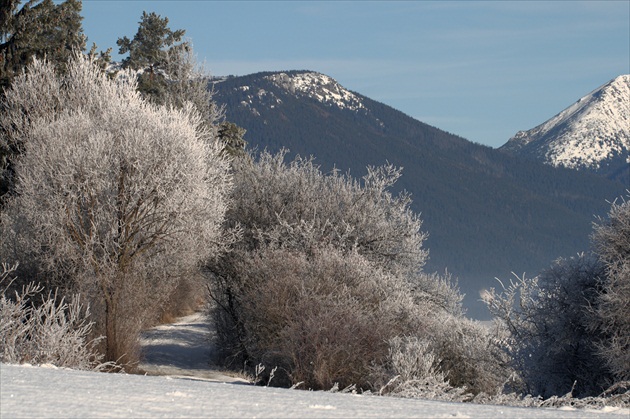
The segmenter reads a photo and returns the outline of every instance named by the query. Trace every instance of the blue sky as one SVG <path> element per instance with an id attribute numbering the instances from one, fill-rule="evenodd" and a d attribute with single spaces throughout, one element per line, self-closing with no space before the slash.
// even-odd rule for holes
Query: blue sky
<path id="1" fill-rule="evenodd" d="M 630 73 L 630 1 L 463 1 L 252 1 L 139 1 L 83 0 L 83 27 L 89 43 L 96 42 L 101 50 L 111 46 L 117 54 L 116 40 L 125 35 L 131 38 L 136 32 L 142 11 L 154 12 L 169 18 L 171 29 L 185 29 L 200 60 L 213 75 L 242 75 L 263 71 L 308 69 L 328 74 L 347 88 L 389 105 L 417 119 L 475 142 L 498 148 L 519 130 L 533 128 L 616 76 Z"/>

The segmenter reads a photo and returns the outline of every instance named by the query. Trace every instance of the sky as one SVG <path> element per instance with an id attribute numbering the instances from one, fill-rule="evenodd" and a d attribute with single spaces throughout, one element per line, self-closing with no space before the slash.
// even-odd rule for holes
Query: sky
<path id="1" fill-rule="evenodd" d="M 170 29 L 186 29 L 186 39 L 191 42 L 199 60 L 213 76 L 244 75 L 263 71 L 312 70 L 331 76 L 346 88 L 393 107 L 414 118 L 477 143 L 499 148 L 518 131 L 533 128 L 560 112 L 593 90 L 620 75 L 630 73 L 630 1 L 234 1 L 174 0 L 144 1 L 83 0 L 83 27 L 90 46 L 94 41 L 102 51 L 112 46 L 114 60 L 121 60 L 115 40 L 123 36 L 134 37 L 143 11 L 154 12 L 169 19 Z"/>

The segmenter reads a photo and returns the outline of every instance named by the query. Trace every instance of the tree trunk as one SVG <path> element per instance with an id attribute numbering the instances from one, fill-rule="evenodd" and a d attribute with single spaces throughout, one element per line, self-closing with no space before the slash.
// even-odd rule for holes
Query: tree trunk
<path id="1" fill-rule="evenodd" d="M 107 362 L 111 361 L 114 362 L 118 361 L 121 355 L 118 350 L 117 328 L 116 319 L 116 304 L 112 295 L 111 294 L 105 298 L 105 323 L 106 345 L 105 361 Z"/>

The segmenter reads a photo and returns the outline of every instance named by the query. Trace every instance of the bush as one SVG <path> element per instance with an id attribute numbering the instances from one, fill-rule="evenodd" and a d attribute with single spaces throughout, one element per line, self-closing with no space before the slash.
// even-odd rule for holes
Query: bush
<path id="1" fill-rule="evenodd" d="M 599 353 L 610 370 L 614 374 L 616 382 L 625 381 L 630 381 L 630 309 L 629 305 L 630 297 L 630 201 L 624 200 L 620 203 L 612 203 L 607 220 L 602 220 L 594 226 L 593 241 L 595 251 L 604 265 L 606 271 L 597 300 L 595 314 L 591 325 L 592 329 L 605 336 L 598 344 Z"/>
<path id="2" fill-rule="evenodd" d="M 379 264 L 383 269 L 411 277 L 423 267 L 429 253 L 421 247 L 427 235 L 420 231 L 422 221 L 410 209 L 410 196 L 404 193 L 394 197 L 389 191 L 402 172 L 391 165 L 368 169 L 368 173 L 361 182 L 335 171 L 327 174 L 322 173 L 312 159 L 297 158 L 288 164 L 284 162 L 286 151 L 273 155 L 263 151 L 254 164 L 248 159 L 240 159 L 234 162 L 235 173 L 234 202 L 227 215 L 229 222 L 242 227 L 243 235 L 239 247 L 252 251 L 268 241 L 275 241 L 299 249 L 306 249 L 312 245 L 330 244 L 346 252 L 354 249 L 369 260 Z"/>
<path id="3" fill-rule="evenodd" d="M 494 335 L 490 328 L 470 319 L 443 312 L 439 312 L 434 315 L 425 317 L 424 332 L 413 335 L 400 335 L 389 340 L 389 355 L 386 363 L 377 369 L 375 376 L 380 378 L 377 382 L 381 393 L 405 397 L 415 397 L 449 401 L 469 401 L 478 395 L 493 396 L 501 393 L 511 373 L 506 356 L 499 352 L 493 344 Z"/>
<path id="4" fill-rule="evenodd" d="M 497 294 L 493 289 L 484 295 L 484 299 L 492 313 L 503 322 L 509 336 L 499 343 L 512 359 L 513 366 L 521 378 L 523 387 L 513 389 L 524 393 L 543 397 L 560 396 L 570 393 L 579 397 L 598 395 L 611 384 L 611 376 L 597 356 L 597 342 L 603 337 L 599 330 L 591 330 L 589 326 L 592 316 L 592 308 L 597 298 L 601 279 L 606 274 L 598 260 L 582 254 L 572 259 L 560 259 L 538 277 L 531 279 L 519 278 L 503 289 L 503 294 Z"/>
<path id="5" fill-rule="evenodd" d="M 211 280 L 210 294 L 216 305 L 213 312 L 224 362 L 233 366 L 257 366 L 260 362 L 270 369 L 277 367 L 272 384 L 289 386 L 299 383 L 312 389 L 330 389 L 335 383 L 341 387 L 356 385 L 362 389 L 378 390 L 398 372 L 387 366 L 391 340 L 398 336 L 417 336 L 431 343 L 429 352 L 435 355 L 435 370 L 476 391 L 485 391 L 496 383 L 490 364 L 489 335 L 463 320 L 460 295 L 448 275 L 427 274 L 420 271 L 428 255 L 422 244 L 426 236 L 420 229 L 422 221 L 409 210 L 409 195 L 392 196 L 389 190 L 401 173 L 391 166 L 370 168 L 362 183 L 335 171 L 324 175 L 311 160 L 298 158 L 287 164 L 282 153 L 271 155 L 263 152 L 257 159 L 235 161 L 234 206 L 228 212 L 228 226 L 241 229 L 242 236 L 231 251 L 206 267 Z M 467 338 L 443 325 L 445 321 L 461 333 L 473 332 L 473 337 Z M 457 349 L 458 344 L 468 344 L 467 349 Z M 430 355 L 423 352 L 416 355 L 422 357 Z"/>
<path id="6" fill-rule="evenodd" d="M 499 343 L 509 355 L 523 386 L 517 390 L 544 397 L 571 395 L 581 397 L 601 395 L 604 390 L 626 383 L 630 378 L 630 312 L 627 305 L 630 300 L 630 204 L 626 201 L 612 203 L 607 219 L 595 224 L 592 238 L 594 255 L 582 254 L 570 259 L 560 259 L 538 277 L 532 279 L 520 278 L 498 294 L 492 289 L 483 298 L 495 316 L 503 322 L 508 336 Z"/>
<path id="7" fill-rule="evenodd" d="M 96 340 L 89 340 L 93 323 L 89 321 L 89 309 L 82 306 L 78 297 L 69 302 L 55 294 L 41 295 L 43 287 L 32 283 L 25 286 L 11 298 L 7 291 L 15 279 L 10 276 L 16 266 L 10 267 L 4 263 L 0 275 L 0 336 L 0 362 L 9 363 L 53 364 L 57 366 L 78 369 L 98 369 L 102 356 L 95 351 Z M 36 301 L 36 297 L 41 297 L 41 301 Z"/>
<path id="8" fill-rule="evenodd" d="M 242 305 L 239 312 L 244 322 L 245 335 L 244 348 L 252 362 L 279 367 L 274 379 L 276 383 L 288 385 L 302 382 L 306 388 L 329 389 L 336 383 L 343 388 L 353 384 L 368 389 L 371 366 L 383 362 L 388 350 L 387 340 L 399 334 L 410 333 L 418 327 L 416 317 L 412 315 L 413 302 L 408 295 L 403 294 L 400 279 L 379 270 L 375 265 L 356 253 L 345 255 L 333 248 L 318 249 L 311 255 L 284 249 L 265 248 L 258 251 L 250 258 L 244 259 L 239 266 L 240 276 L 247 287 L 242 290 Z M 289 381 L 281 383 L 283 371 Z"/>
<path id="9" fill-rule="evenodd" d="M 438 367 L 441 361 L 431 349 L 431 343 L 427 340 L 416 337 L 395 337 L 389 341 L 389 350 L 386 367 L 389 372 L 396 375 L 382 386 L 379 393 L 393 396 L 409 398 L 419 398 L 444 401 L 461 402 L 470 400 L 473 396 L 467 392 L 465 388 L 456 388 L 450 385 L 444 373 Z"/>
<path id="10" fill-rule="evenodd" d="M 492 395 L 502 392 L 505 383 L 509 378 L 512 371 L 509 365 L 508 358 L 504 353 L 496 348 L 495 343 L 496 335 L 489 327 L 464 317 L 444 314 L 435 316 L 432 320 L 431 327 L 432 332 L 425 338 L 429 343 L 429 348 L 438 360 L 436 367 L 443 373 L 451 386 L 458 388 L 464 388 L 473 395 L 483 393 Z"/>

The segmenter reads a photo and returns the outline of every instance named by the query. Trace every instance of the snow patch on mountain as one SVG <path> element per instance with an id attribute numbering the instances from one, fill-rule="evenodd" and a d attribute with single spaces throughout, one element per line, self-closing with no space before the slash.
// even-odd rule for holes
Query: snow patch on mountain
<path id="1" fill-rule="evenodd" d="M 256 105 L 273 109 L 280 104 L 282 104 L 282 100 L 278 97 L 273 92 L 260 88 L 257 89 L 249 86 L 243 85 L 236 89 L 247 94 L 245 99 L 240 102 L 240 106 L 249 109 L 252 114 L 256 116 L 260 116 L 260 113 L 256 107 Z"/>
<path id="2" fill-rule="evenodd" d="M 516 153 L 527 148 L 548 164 L 573 168 L 599 169 L 606 161 L 619 156 L 627 156 L 630 151 L 630 75 L 622 75 L 581 98 L 577 102 L 542 124 L 528 131 L 520 131 L 501 148 Z"/>
<path id="3" fill-rule="evenodd" d="M 361 99 L 356 95 L 343 87 L 332 78 L 326 75 L 317 72 L 285 73 L 281 72 L 264 77 L 271 81 L 276 85 L 296 96 L 308 96 L 328 105 L 334 105 L 342 109 L 356 110 L 366 109 Z"/>

